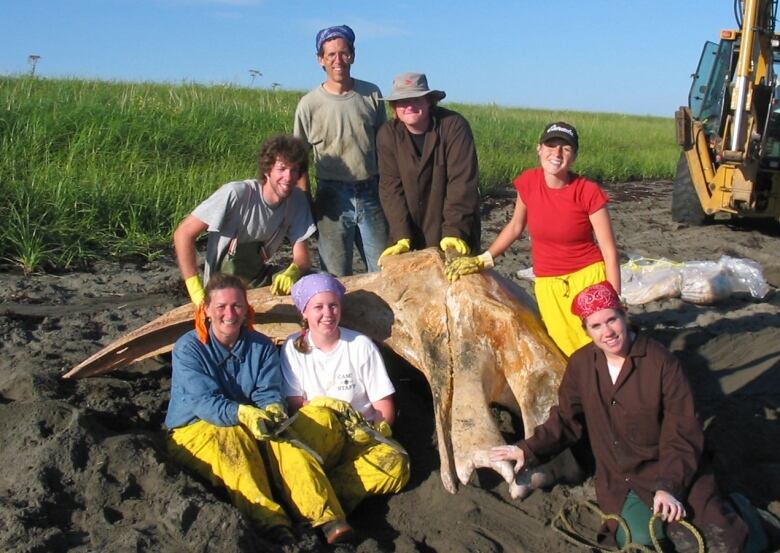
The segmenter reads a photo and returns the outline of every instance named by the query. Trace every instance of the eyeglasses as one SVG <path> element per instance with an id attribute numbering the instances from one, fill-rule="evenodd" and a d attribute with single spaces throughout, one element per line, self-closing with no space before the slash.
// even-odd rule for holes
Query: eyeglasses
<path id="1" fill-rule="evenodd" d="M 334 63 L 338 59 L 345 63 L 351 63 L 353 59 L 354 55 L 352 53 L 344 51 L 339 52 L 329 52 L 322 57 L 329 63 Z"/>

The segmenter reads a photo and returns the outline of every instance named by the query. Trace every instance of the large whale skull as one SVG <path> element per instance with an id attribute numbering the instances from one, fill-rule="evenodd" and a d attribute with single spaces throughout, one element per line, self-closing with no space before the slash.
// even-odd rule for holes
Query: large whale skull
<path id="1" fill-rule="evenodd" d="M 490 447 L 505 443 L 489 408 L 496 403 L 521 416 L 526 433 L 544 421 L 557 399 L 557 391 L 565 366 L 564 358 L 545 331 L 522 290 L 493 271 L 467 276 L 451 284 L 445 279 L 443 256 L 436 248 L 385 258 L 381 272 L 342 278 L 347 290 L 343 306 L 342 325 L 356 330 L 383 344 L 421 371 L 429 383 L 432 394 L 443 485 L 451 494 L 457 492 L 457 482 L 467 484 L 476 468 L 491 468 L 503 477 L 513 498 L 524 497 L 531 489 L 553 483 L 560 478 L 573 479 L 578 477 L 578 467 L 568 451 L 542 467 L 515 475 L 511 463 L 489 461 Z M 116 341 L 64 374 L 65 379 L 103 373 L 169 350 L 177 338 L 192 327 L 194 309 L 188 304 L 173 310 Z M 249 290 L 248 297 L 257 314 L 255 329 L 279 341 L 298 329 L 300 318 L 289 297 L 272 296 L 267 288 Z"/>

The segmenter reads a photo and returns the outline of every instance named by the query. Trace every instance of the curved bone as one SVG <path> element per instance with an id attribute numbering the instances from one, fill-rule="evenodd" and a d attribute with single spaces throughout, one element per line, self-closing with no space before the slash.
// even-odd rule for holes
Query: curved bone
<path id="1" fill-rule="evenodd" d="M 458 480 L 466 485 L 477 467 L 493 468 L 508 482 L 512 497 L 523 497 L 532 488 L 547 484 L 562 476 L 574 478 L 577 470 L 572 459 L 560 455 L 557 462 L 516 478 L 509 462 L 489 462 L 489 448 L 504 442 L 490 411 L 491 403 L 501 404 L 521 416 L 527 432 L 543 422 L 557 399 L 557 390 L 566 362 L 553 344 L 519 288 L 493 271 L 467 276 L 450 285 L 444 277 L 442 255 L 436 248 L 388 258 L 381 272 L 343 278 L 347 290 L 341 324 L 365 334 L 394 351 L 422 372 L 431 386 L 443 485 L 454 494 Z M 98 374 L 122 367 L 150 355 L 169 350 L 177 338 L 192 327 L 193 308 L 185 304 L 121 338 L 64 374 L 65 379 Z M 249 290 L 248 298 L 257 314 L 255 328 L 279 342 L 298 328 L 299 317 L 289 297 L 273 297 L 267 288 Z"/>

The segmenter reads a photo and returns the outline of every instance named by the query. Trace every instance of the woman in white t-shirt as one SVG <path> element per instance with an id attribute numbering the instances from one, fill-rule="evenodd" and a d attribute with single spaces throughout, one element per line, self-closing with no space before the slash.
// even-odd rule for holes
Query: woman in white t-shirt
<path id="1" fill-rule="evenodd" d="M 405 486 L 409 478 L 409 459 L 404 449 L 390 437 L 395 415 L 393 396 L 395 392 L 378 349 L 368 337 L 339 326 L 344 286 L 333 276 L 322 272 L 302 277 L 292 288 L 291 296 L 302 317 L 302 330 L 288 338 L 282 348 L 283 391 L 287 397 L 289 412 L 299 413 L 292 426 L 296 434 L 322 456 L 325 470 L 346 512 L 351 512 L 363 498 L 369 495 L 396 493 Z M 343 540 L 353 532 L 347 525 L 334 531 L 333 542 L 327 528 L 323 529 L 329 543 Z"/>

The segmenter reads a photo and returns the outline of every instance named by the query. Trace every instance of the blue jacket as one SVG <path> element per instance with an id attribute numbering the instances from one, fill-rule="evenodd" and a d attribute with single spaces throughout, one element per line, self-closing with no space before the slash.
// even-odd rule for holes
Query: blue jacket
<path id="1" fill-rule="evenodd" d="M 239 404 L 251 404 L 262 408 L 273 403 L 285 404 L 282 393 L 282 376 L 278 350 L 265 335 L 244 328 L 232 349 L 228 350 L 218 342 L 210 331 L 208 343 L 204 345 L 197 339 L 194 329 L 181 337 L 174 346 L 171 394 L 165 425 L 170 429 L 184 426 L 202 419 L 217 426 L 232 426 L 238 424 L 237 411 Z"/>

